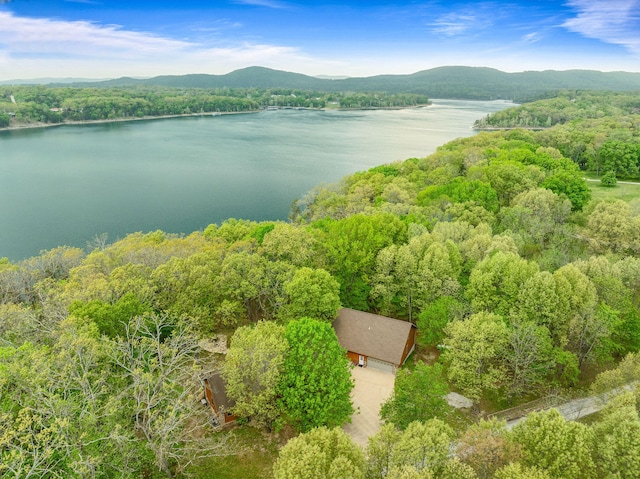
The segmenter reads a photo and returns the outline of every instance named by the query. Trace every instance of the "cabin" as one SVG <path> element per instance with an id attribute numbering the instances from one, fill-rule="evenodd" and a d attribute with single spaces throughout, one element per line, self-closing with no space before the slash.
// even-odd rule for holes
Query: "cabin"
<path id="1" fill-rule="evenodd" d="M 370 367 L 378 369 L 394 374 L 404 363 L 409 355 L 415 349 L 416 326 L 409 322 L 346 308 L 341 308 L 333 324 L 340 344 L 347 350 L 347 355 L 354 365 L 362 367 Z"/>
<path id="2" fill-rule="evenodd" d="M 217 427 L 221 427 L 234 421 L 238 418 L 230 412 L 236 402 L 229 398 L 226 393 L 225 385 L 220 372 L 213 372 L 208 374 L 203 378 L 204 390 L 204 397 L 202 400 L 203 404 L 210 406 L 215 414 L 213 424 Z"/>

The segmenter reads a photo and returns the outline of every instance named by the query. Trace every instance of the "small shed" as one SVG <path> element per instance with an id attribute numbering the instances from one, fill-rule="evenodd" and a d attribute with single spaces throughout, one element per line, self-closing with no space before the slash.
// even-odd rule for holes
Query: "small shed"
<path id="1" fill-rule="evenodd" d="M 416 326 L 409 322 L 347 308 L 341 308 L 334 322 L 334 326 L 339 342 L 347 351 L 347 355 L 353 364 L 362 367 L 371 367 L 392 373 L 402 366 L 415 347 Z"/>
<path id="2" fill-rule="evenodd" d="M 204 395 L 203 402 L 209 405 L 213 410 L 216 416 L 215 426 L 222 426 L 236 420 L 238 416 L 235 416 L 230 412 L 236 402 L 227 396 L 224 382 L 219 371 L 207 374 L 203 379 L 204 389 Z"/>

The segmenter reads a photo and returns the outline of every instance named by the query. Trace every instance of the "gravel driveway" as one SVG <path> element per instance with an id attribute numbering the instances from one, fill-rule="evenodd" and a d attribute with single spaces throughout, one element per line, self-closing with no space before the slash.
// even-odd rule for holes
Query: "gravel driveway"
<path id="1" fill-rule="evenodd" d="M 366 446 L 368 438 L 376 433 L 382 424 L 379 417 L 379 412 L 382 404 L 392 393 L 395 379 L 394 375 L 372 368 L 353 367 L 351 372 L 355 382 L 352 396 L 355 412 L 351 418 L 351 422 L 342 428 L 352 437 L 355 442 L 363 447 Z"/>

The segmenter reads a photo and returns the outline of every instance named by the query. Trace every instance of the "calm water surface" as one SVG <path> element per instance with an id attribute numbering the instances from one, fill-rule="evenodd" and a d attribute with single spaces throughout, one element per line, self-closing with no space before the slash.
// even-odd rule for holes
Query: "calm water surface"
<path id="1" fill-rule="evenodd" d="M 184 118 L 0 132 L 0 255 L 19 260 L 60 245 L 84 247 L 87 241 L 106 231 L 112 241 L 136 231 L 192 232 L 231 217 L 258 220 L 286 219 L 292 202 L 317 184 L 333 182 L 348 174 L 382 164 L 413 157 L 424 157 L 446 142 L 459 137 L 472 135 L 473 121 L 489 113 L 513 105 L 505 102 L 481 102 L 434 100 L 434 105 L 427 108 L 387 111 L 266 111 L 254 114 Z"/>

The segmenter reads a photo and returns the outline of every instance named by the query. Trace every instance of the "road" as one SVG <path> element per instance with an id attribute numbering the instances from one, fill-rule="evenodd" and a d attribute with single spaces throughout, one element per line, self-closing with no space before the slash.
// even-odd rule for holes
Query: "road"
<path id="1" fill-rule="evenodd" d="M 553 407 L 559 411 L 566 420 L 573 421 L 589 415 L 599 411 L 605 407 L 608 399 L 626 391 L 632 391 L 638 384 L 638 382 L 634 382 L 615 389 L 603 395 L 594 395 L 583 398 L 575 399 Z M 511 429 L 516 425 L 526 419 L 525 416 L 507 421 L 507 429 Z M 551 408 L 540 409 L 546 410 Z"/>
<path id="2" fill-rule="evenodd" d="M 615 182 L 618 184 L 623 184 L 640 186 L 640 182 L 620 181 Z M 588 182 L 599 182 L 602 180 L 598 179 L 595 179 L 583 178 Z"/>

